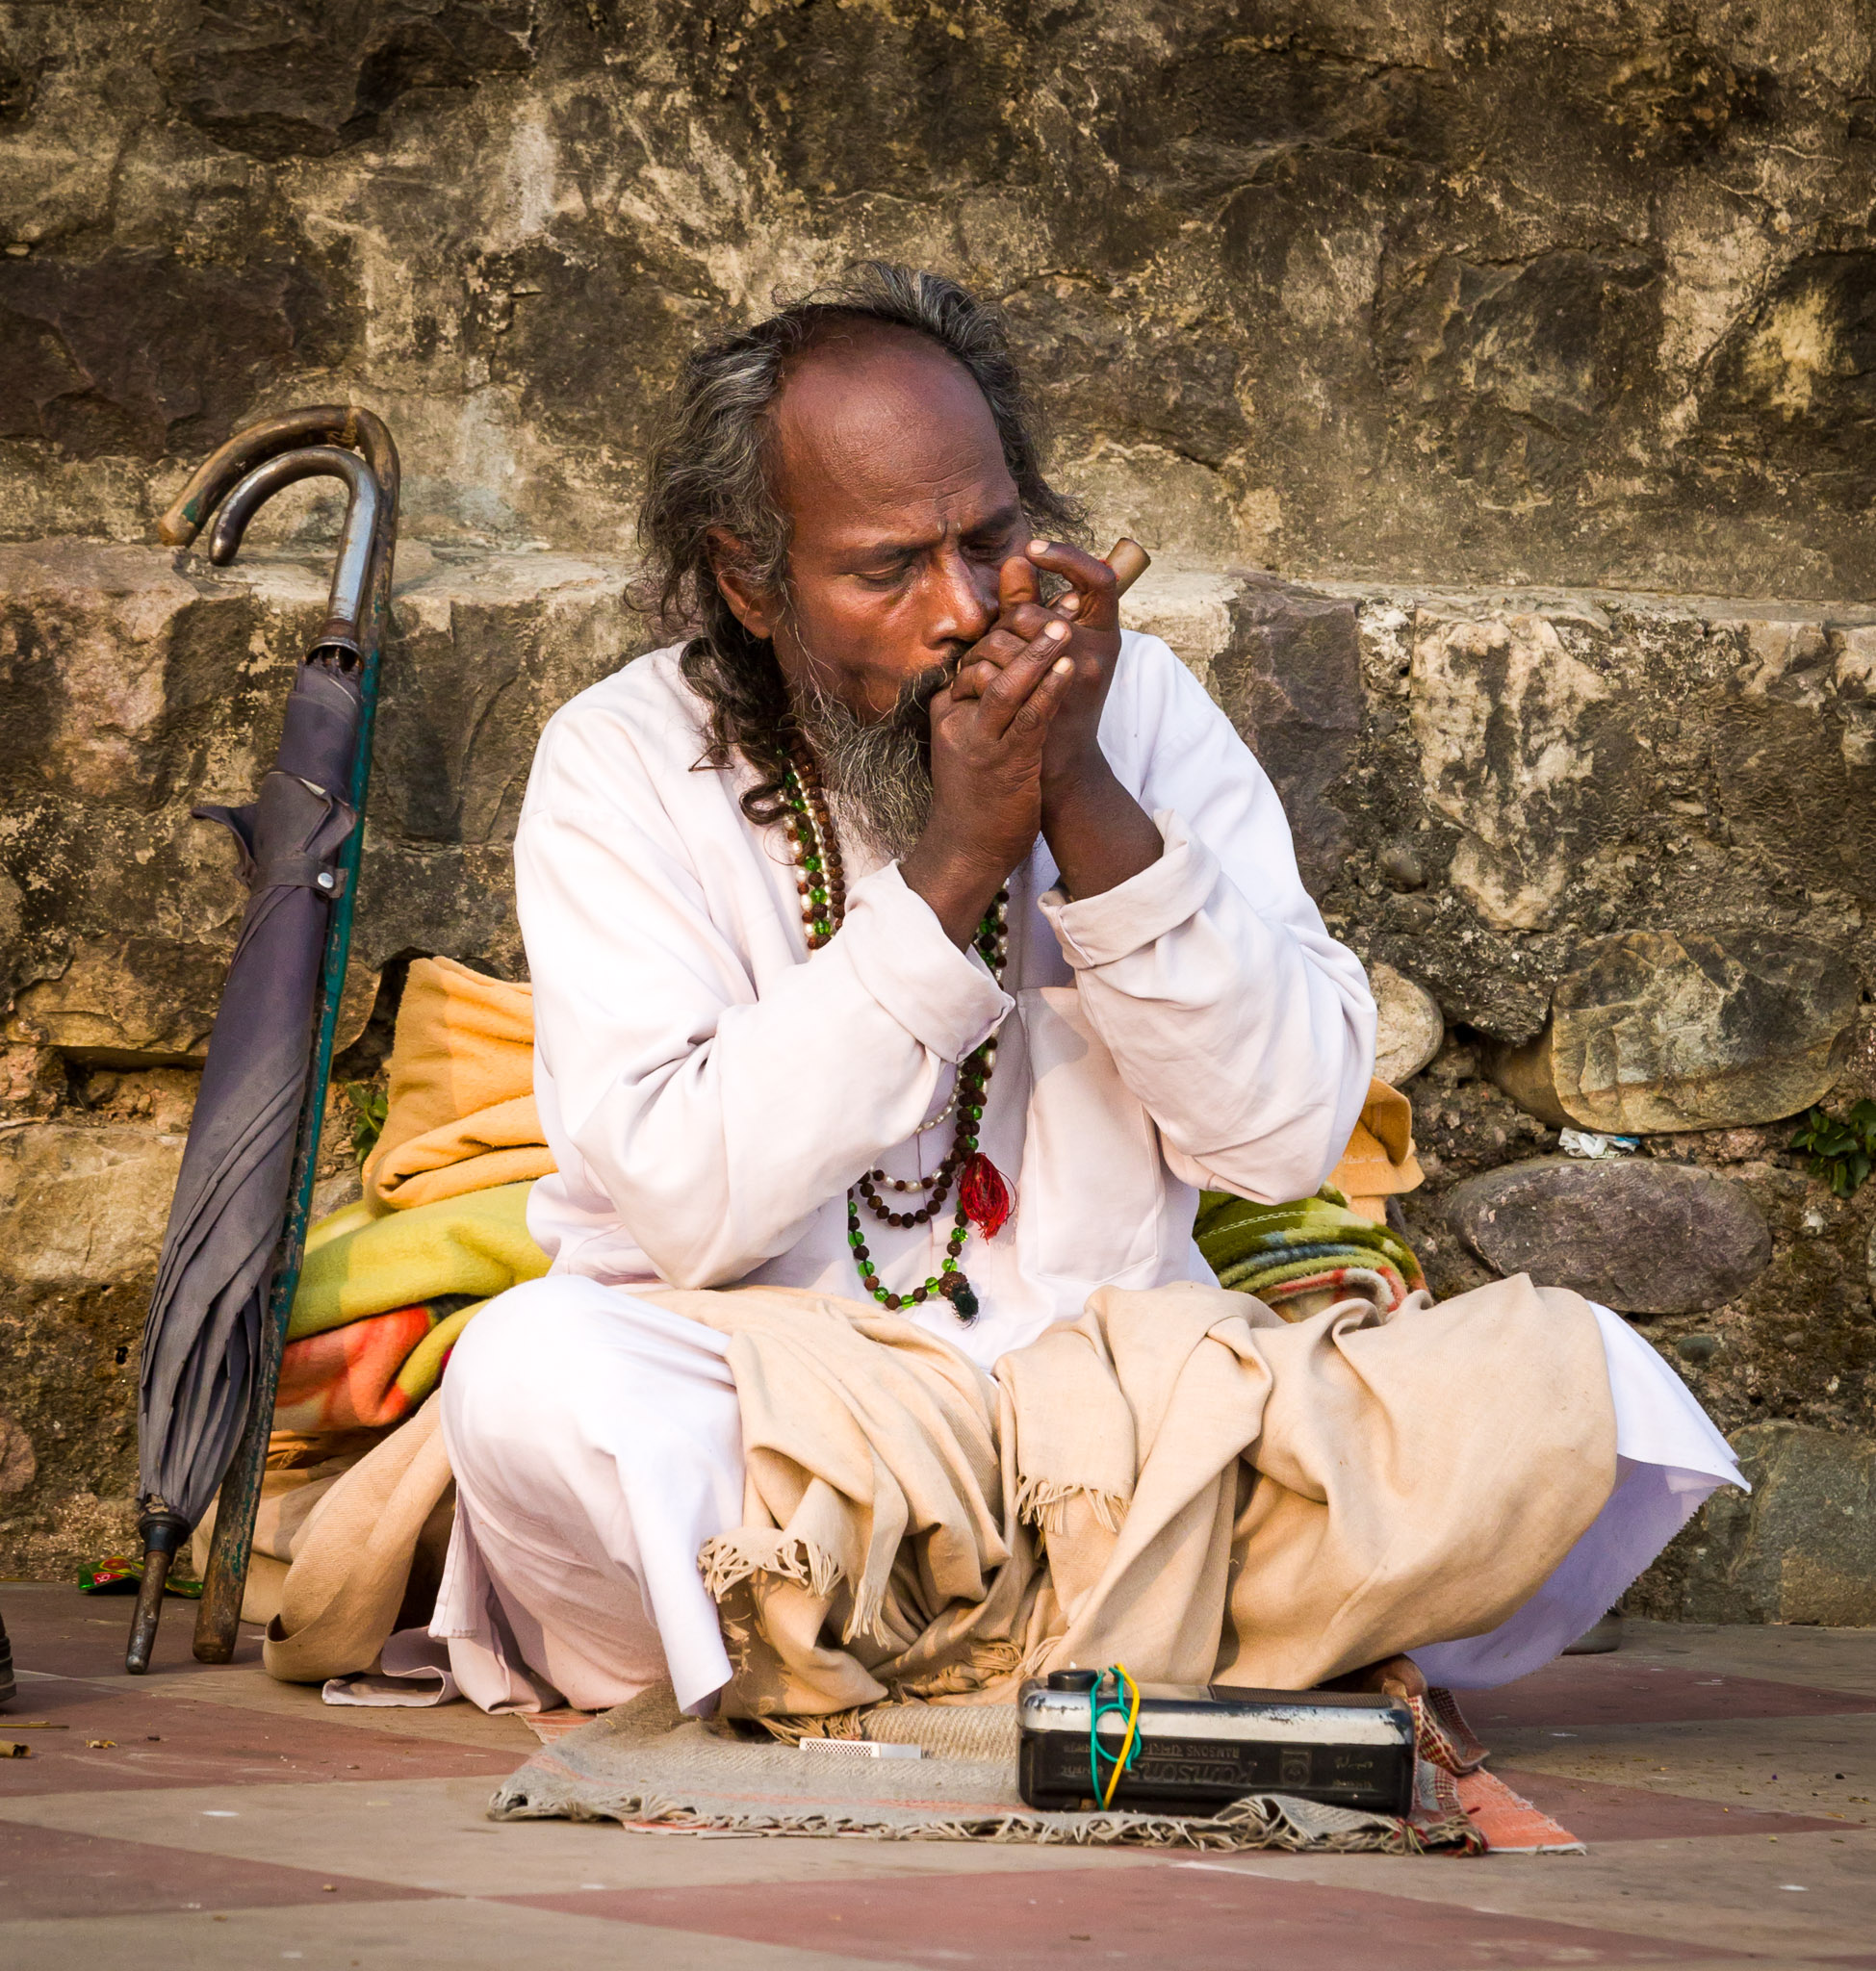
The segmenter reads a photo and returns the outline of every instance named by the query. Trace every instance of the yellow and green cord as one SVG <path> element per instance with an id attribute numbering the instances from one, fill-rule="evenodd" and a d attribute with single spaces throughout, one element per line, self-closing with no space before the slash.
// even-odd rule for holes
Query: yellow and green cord
<path id="1" fill-rule="evenodd" d="M 1138 1727 L 1141 1703 L 1140 1688 L 1124 1665 L 1114 1665 L 1102 1672 L 1091 1693 L 1090 1759 L 1093 1795 L 1103 1809 L 1110 1806 L 1122 1774 L 1132 1766 L 1139 1753 Z M 1099 1726 L 1105 1715 L 1125 1713 L 1126 1729 L 1118 1754 L 1108 1754 L 1099 1744 Z M 1111 1761 L 1111 1769 L 1104 1782 L 1101 1773 L 1102 1761 Z M 1112 1695 L 1105 1694 L 1112 1678 Z M 1124 1687 L 1125 1702 L 1120 1698 Z"/>

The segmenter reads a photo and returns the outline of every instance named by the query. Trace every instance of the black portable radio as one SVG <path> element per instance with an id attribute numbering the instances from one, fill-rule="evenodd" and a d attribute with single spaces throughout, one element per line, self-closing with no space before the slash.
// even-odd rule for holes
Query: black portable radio
<path id="1" fill-rule="evenodd" d="M 1375 1695 L 1142 1683 L 1136 1753 L 1120 1775 L 1110 1803 L 1113 1809 L 1203 1816 L 1247 1795 L 1278 1793 L 1352 1809 L 1404 1816 L 1412 1804 L 1416 1731 L 1412 1711 L 1400 1701 Z M 1100 1804 L 1091 1764 L 1091 1719 L 1098 1672 L 1062 1669 L 1023 1685 L 1018 1702 L 1018 1785 L 1023 1802 L 1037 1809 L 1091 1809 Z M 1127 1706 L 1109 1703 L 1098 1720 L 1102 1792 L 1126 1739 Z"/>

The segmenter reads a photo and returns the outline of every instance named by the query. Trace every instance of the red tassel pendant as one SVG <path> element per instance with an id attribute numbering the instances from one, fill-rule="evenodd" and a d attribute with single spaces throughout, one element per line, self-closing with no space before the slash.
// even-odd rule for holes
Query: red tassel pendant
<path id="1" fill-rule="evenodd" d="M 1012 1205 L 1007 1182 L 990 1160 L 980 1151 L 971 1153 L 964 1167 L 959 1188 L 959 1205 L 964 1214 L 987 1240 L 994 1237 L 1011 1216 Z"/>

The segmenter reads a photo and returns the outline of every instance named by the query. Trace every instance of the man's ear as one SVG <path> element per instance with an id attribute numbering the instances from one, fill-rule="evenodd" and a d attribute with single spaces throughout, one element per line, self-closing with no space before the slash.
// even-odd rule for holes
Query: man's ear
<path id="1" fill-rule="evenodd" d="M 747 573 L 747 559 L 741 543 L 724 529 L 711 529 L 707 537 L 712 575 L 721 595 L 740 625 L 757 640 L 772 639 L 780 614 L 776 597 L 753 584 Z"/>

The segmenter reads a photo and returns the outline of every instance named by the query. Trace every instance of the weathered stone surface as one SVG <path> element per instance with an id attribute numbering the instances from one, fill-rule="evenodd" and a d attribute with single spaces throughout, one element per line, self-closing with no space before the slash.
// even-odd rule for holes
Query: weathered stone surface
<path id="1" fill-rule="evenodd" d="M 1753 1492 L 1748 1498 L 1731 1488 L 1715 1495 L 1624 1605 L 1658 1619 L 1876 1626 L 1876 1439 L 1780 1421 L 1750 1425 L 1733 1434 L 1732 1443 Z"/>
<path id="2" fill-rule="evenodd" d="M 1473 1250 L 1501 1276 L 1528 1272 L 1541 1285 L 1566 1287 L 1631 1315 L 1671 1314 L 1718 1307 L 1751 1285 L 1772 1258 L 1772 1241 L 1763 1215 L 1742 1188 L 1709 1170 L 1651 1160 L 1586 1162 L 1557 1157 L 1508 1165 L 1462 1182 L 1444 1199 L 1447 1218 Z"/>
<path id="3" fill-rule="evenodd" d="M 1846 953 L 1740 930 L 1717 935 L 1635 931 L 1584 946 L 1555 987 L 1550 1023 L 1535 1042 L 1486 1057 L 1491 1078 L 1532 1113 L 1548 1122 L 1625 1134 L 1707 1130 L 1764 1122 L 1799 1113 L 1837 1084 L 1845 1063 L 1860 994 L 1856 970 Z"/>
<path id="4" fill-rule="evenodd" d="M 183 8 L 177 37 L 162 52 L 157 66 L 169 100 L 186 118 L 218 142 L 261 159 L 325 155 L 376 134 L 383 114 L 412 92 L 471 90 L 484 76 L 523 71 L 531 64 L 535 20 L 531 0 L 357 0 L 337 6 L 279 0 L 238 16 L 203 5 Z"/>
<path id="5" fill-rule="evenodd" d="M 327 574 L 320 564 L 255 558 L 227 571 L 147 550 L 65 542 L 0 550 L 0 797 L 13 820 L 0 844 L 0 878 L 10 882 L 18 924 L 5 950 L 13 1000 L 3 1031 L 8 1041 L 114 1064 L 200 1061 L 244 897 L 224 832 L 190 818 L 195 804 L 245 802 L 271 759 L 292 668 L 321 615 Z M 620 566 L 548 555 L 434 553 L 419 542 L 407 550 L 384 667 L 361 901 L 354 933 L 350 1030 L 363 1024 L 376 972 L 398 952 L 447 950 L 515 975 L 522 964 L 507 852 L 533 746 L 549 712 L 644 644 Z"/>
<path id="6" fill-rule="evenodd" d="M 51 1049 L 17 1046 L 0 1046 L 0 1118 L 48 1117 L 57 1112 L 68 1089 L 64 1059 Z"/>
<path id="7" fill-rule="evenodd" d="M 1635 740 L 1632 716 L 1599 668 L 1570 648 L 1554 618 L 1537 614 L 1444 616 L 1433 609 L 1418 613 L 1413 650 L 1412 713 L 1426 801 L 1462 832 L 1450 865 L 1450 880 L 1486 924 L 1498 930 L 1530 930 L 1548 924 L 1580 858 L 1612 837 L 1629 816 L 1607 791 L 1629 780 Z M 1598 798 L 1584 799 L 1592 781 Z"/>
<path id="8" fill-rule="evenodd" d="M 1537 1037 L 1550 1016 L 1552 989 L 1587 943 L 1627 931 L 1811 945 L 1850 958 L 1866 987 L 1874 975 L 1860 941 L 1867 805 L 1839 785 L 1835 805 L 1816 802 L 1792 828 L 1767 826 L 1760 813 L 1791 817 L 1788 789 L 1812 770 L 1829 781 L 1854 745 L 1846 702 L 1869 610 L 1556 592 L 1468 597 L 1334 586 L 1359 600 L 1365 719 L 1353 758 L 1330 797 L 1349 820 L 1348 851 L 1324 912 L 1352 928 L 1365 955 L 1390 960 L 1433 989 L 1448 1015 L 1513 1047 Z M 1798 646 L 1835 653 L 1805 671 L 1814 700 L 1787 733 L 1762 681 Z M 1758 794 L 1735 813 L 1725 788 L 1750 766 Z"/>
<path id="9" fill-rule="evenodd" d="M 706 9 L 673 0 L 273 0 L 237 10 L 102 4 L 13 9 L 0 60 L 0 239 L 22 247 L 0 386 L 20 408 L 0 443 L 13 530 L 136 533 L 171 476 L 158 449 L 193 450 L 247 411 L 364 386 L 434 441 L 412 491 L 433 525 L 610 550 L 639 476 L 647 408 L 704 323 L 752 311 L 864 252 L 948 264 L 1004 298 L 1056 429 L 1056 469 L 1112 523 L 1193 559 L 1464 583 L 1588 581 L 1695 592 L 1866 593 L 1876 558 L 1867 528 L 1876 147 L 1867 140 L 1868 28 L 1856 7 L 1686 11 L 1668 0 L 1501 9 L 1486 31 L 1427 0 L 1386 12 L 1304 0 L 1253 19 L 1225 0 L 1157 11 L 1124 0 L 1045 12 L 994 0 L 961 17 L 906 5 Z M 1510 909 L 1542 894 L 1547 874 L 1481 837 L 1480 885 Z"/>
<path id="10" fill-rule="evenodd" d="M 1370 984 L 1376 1002 L 1377 1031 L 1375 1075 L 1398 1088 L 1416 1075 L 1437 1055 L 1444 1036 L 1444 1021 L 1437 1002 L 1425 988 L 1391 966 L 1377 961 L 1369 968 Z"/>
<path id="11" fill-rule="evenodd" d="M 1320 895 L 1339 873 L 1347 832 L 1347 820 L 1327 797 L 1350 764 L 1361 718 L 1359 648 L 1354 605 L 1272 583 L 1248 581 L 1229 603 L 1230 637 L 1211 664 L 1213 689 L 1220 703 L 1267 767 L 1289 815 L 1300 873 L 1311 891 Z"/>
<path id="12" fill-rule="evenodd" d="M 322 270 L 316 253 L 254 259 L 239 269 L 193 266 L 159 248 L 139 245 L 82 262 L 22 259 L 0 260 L 0 440 L 44 440 L 76 460 L 113 454 L 149 460 L 210 448 L 225 437 L 270 378 L 292 367 L 315 367 L 346 346 L 352 295 L 341 267 Z"/>
<path id="13" fill-rule="evenodd" d="M 1218 689 L 1214 673 L 1217 657 L 1230 640 L 1232 626 L 1230 606 L 1245 585 L 1246 576 L 1172 560 L 1160 556 L 1128 593 L 1123 607 L 1127 627 L 1163 638 L 1216 698 Z"/>
<path id="14" fill-rule="evenodd" d="M 32 1483 L 37 1473 L 37 1462 L 30 1439 L 26 1432 L 11 1416 L 0 1412 L 0 1496 L 17 1493 Z"/>
<path id="15" fill-rule="evenodd" d="M 1864 905 L 1876 900 L 1876 631 L 1866 625 L 1800 622 L 1758 626 L 1735 685 L 1715 712 L 1712 750 L 1715 802 L 1735 842 L 1786 881 L 1813 890 L 1843 892 Z"/>
<path id="16" fill-rule="evenodd" d="M 0 1279 L 30 1296 L 90 1291 L 100 1284 L 154 1272 L 184 1139 L 135 1131 L 70 1127 L 48 1123 L 18 1128 L 0 1136 Z"/>
<path id="17" fill-rule="evenodd" d="M 183 1137 L 138 1128 L 33 1122 L 0 1132 L 0 1381 L 13 1434 L 0 1448 L 8 1474 L 0 1484 L 0 1564 L 10 1571 L 68 1567 L 93 1540 L 128 1533 L 135 1478 L 137 1348 L 183 1147 Z"/>

